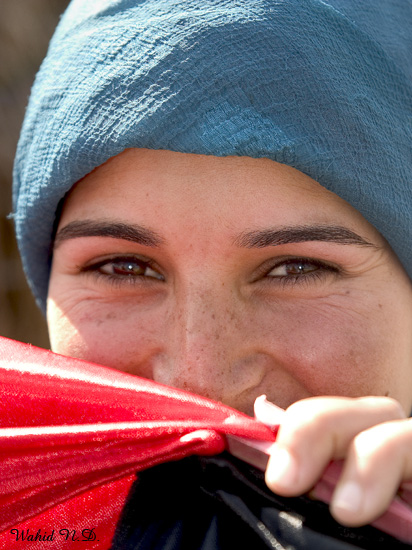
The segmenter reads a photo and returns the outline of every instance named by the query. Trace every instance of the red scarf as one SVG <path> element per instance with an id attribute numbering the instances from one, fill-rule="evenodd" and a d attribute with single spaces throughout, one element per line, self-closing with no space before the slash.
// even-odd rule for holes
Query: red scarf
<path id="1" fill-rule="evenodd" d="M 231 408 L 210 400 L 111 369 L 57 354 L 0 337 L 0 549 L 29 550 L 80 548 L 86 550 L 105 550 L 109 548 L 116 524 L 136 472 L 166 461 L 179 459 L 193 454 L 210 455 L 222 452 L 226 448 L 225 434 L 270 441 L 275 440 L 272 430 Z"/>

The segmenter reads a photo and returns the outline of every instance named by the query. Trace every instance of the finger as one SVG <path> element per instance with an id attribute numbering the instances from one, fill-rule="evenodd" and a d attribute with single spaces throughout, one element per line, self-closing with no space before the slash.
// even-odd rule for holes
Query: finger
<path id="1" fill-rule="evenodd" d="M 364 398 L 318 397 L 303 400 L 295 403 L 286 411 L 266 471 L 266 482 L 273 491 L 284 496 L 293 496 L 305 493 L 313 486 L 320 477 L 330 460 L 344 458 L 351 442 L 357 434 L 370 427 L 388 420 L 404 418 L 404 413 L 398 403 L 390 398 L 380 397 Z"/>
<path id="2" fill-rule="evenodd" d="M 384 423 L 364 431 L 355 438 L 348 451 L 348 456 L 339 482 L 334 493 L 331 503 L 331 513 L 341 523 L 351 526 L 358 526 L 371 522 L 384 513 L 389 506 L 402 481 L 412 479 L 412 421 L 409 419 Z"/>
<path id="3" fill-rule="evenodd" d="M 412 482 L 402 482 L 402 483 L 398 491 L 398 493 L 401 499 L 408 505 L 412 508 Z"/>

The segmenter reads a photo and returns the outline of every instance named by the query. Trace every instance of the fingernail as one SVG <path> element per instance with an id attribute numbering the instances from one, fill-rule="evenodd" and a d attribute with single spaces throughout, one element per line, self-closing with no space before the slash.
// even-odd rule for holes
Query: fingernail
<path id="1" fill-rule="evenodd" d="M 340 487 L 336 490 L 332 500 L 332 505 L 334 509 L 354 513 L 358 512 L 362 509 L 363 501 L 363 492 L 359 484 L 355 482 L 347 482 Z"/>
<path id="2" fill-rule="evenodd" d="M 272 403 L 267 400 L 266 395 L 260 395 L 255 401 L 254 406 L 254 410 L 255 418 L 264 424 L 272 428 L 279 426 L 279 425 L 283 419 L 285 412 L 284 410 Z"/>
<path id="3" fill-rule="evenodd" d="M 292 455 L 285 449 L 281 448 L 276 448 L 276 444 L 271 452 L 269 467 L 266 475 L 266 479 L 269 485 L 273 484 L 279 487 L 289 488 L 296 484 L 298 473 L 298 469 L 296 461 Z"/>

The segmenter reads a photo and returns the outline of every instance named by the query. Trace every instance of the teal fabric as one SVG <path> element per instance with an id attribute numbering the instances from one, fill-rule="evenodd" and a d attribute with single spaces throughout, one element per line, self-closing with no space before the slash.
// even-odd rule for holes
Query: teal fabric
<path id="1" fill-rule="evenodd" d="M 14 175 L 14 212 L 17 236 L 26 274 L 40 306 L 44 309 L 47 292 L 53 227 L 57 205 L 73 184 L 97 166 L 130 146 L 214 155 L 243 155 L 269 158 L 299 169 L 350 202 L 386 237 L 411 276 L 412 266 L 410 248 L 412 241 L 412 1 L 404 0 L 73 0 L 58 26 L 47 55 L 34 84 L 17 151 Z"/>

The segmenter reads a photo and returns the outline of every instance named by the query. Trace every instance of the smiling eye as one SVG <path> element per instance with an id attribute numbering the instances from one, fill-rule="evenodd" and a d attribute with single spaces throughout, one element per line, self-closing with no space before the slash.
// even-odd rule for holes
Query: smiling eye
<path id="1" fill-rule="evenodd" d="M 263 275 L 268 279 L 274 281 L 284 284 L 293 283 L 308 283 L 314 280 L 319 280 L 332 275 L 342 274 L 342 269 L 338 266 L 323 262 L 316 259 L 306 258 L 287 258 L 282 261 L 280 261 Z"/>
<path id="2" fill-rule="evenodd" d="M 292 261 L 284 262 L 279 265 L 274 267 L 267 275 L 269 277 L 279 277 L 279 278 L 283 277 L 294 276 L 292 277 L 300 276 L 312 273 L 321 269 L 324 267 L 314 262 L 305 260 L 294 260 Z"/>
<path id="3" fill-rule="evenodd" d="M 164 281 L 164 276 L 158 271 L 151 267 L 149 263 L 137 258 L 116 258 L 112 259 L 108 259 L 88 267 L 86 271 L 91 271 L 110 278 L 121 279 L 149 278 Z"/>

